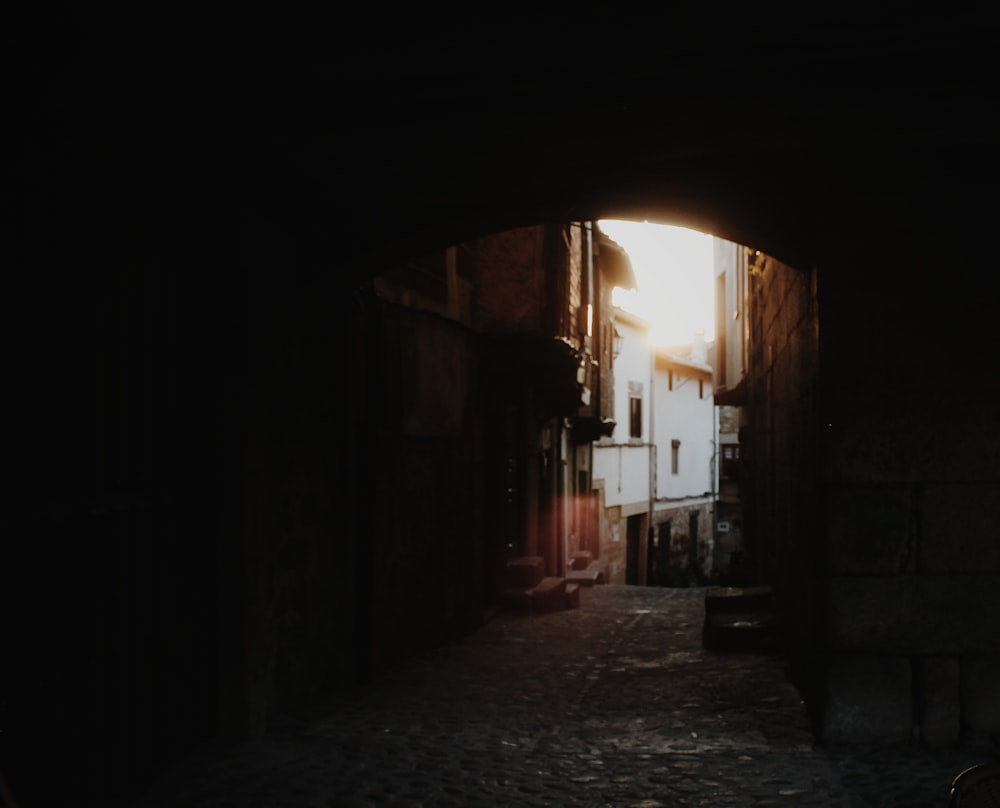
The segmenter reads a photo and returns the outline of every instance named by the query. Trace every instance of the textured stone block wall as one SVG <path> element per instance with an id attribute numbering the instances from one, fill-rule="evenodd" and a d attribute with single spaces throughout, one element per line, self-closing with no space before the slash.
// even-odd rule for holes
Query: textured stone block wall
<path id="1" fill-rule="evenodd" d="M 548 293 L 546 289 L 542 269 L 545 253 L 544 233 L 541 228 L 520 228 L 501 233 L 487 239 L 479 239 L 469 243 L 478 266 L 474 299 L 474 329 L 485 332 L 499 332 L 533 331 L 541 328 Z"/>
<path id="2" fill-rule="evenodd" d="M 972 296 L 958 306 L 955 285 L 911 284 L 913 267 L 927 265 L 940 272 L 977 259 L 956 242 L 934 253 L 926 241 L 899 240 L 854 253 L 857 266 L 823 274 L 823 358 L 824 379 L 819 473 L 824 481 L 816 567 L 822 581 L 822 619 L 818 625 L 832 661 L 825 671 L 826 702 L 821 727 L 828 740 L 849 741 L 854 736 L 890 740 L 908 736 L 936 746 L 1000 736 L 1000 545 L 1000 466 L 995 449 L 1000 443 L 1000 414 L 990 375 L 981 373 L 974 346 L 961 335 L 978 327 L 972 313 L 982 302 Z M 865 724 L 852 718 L 858 705 L 877 703 L 894 715 Z M 905 290 L 909 303 L 903 309 L 888 302 Z M 879 700 L 885 692 L 907 693 L 907 699 Z M 875 266 L 888 270 L 869 278 Z"/>
<path id="3" fill-rule="evenodd" d="M 820 641 L 816 628 L 816 594 L 811 584 L 815 538 L 818 527 L 816 461 L 819 389 L 817 280 L 814 272 L 791 267 L 760 253 L 750 261 L 750 343 L 745 426 L 741 432 L 740 495 L 743 511 L 743 536 L 747 573 L 758 581 L 775 586 L 778 612 L 797 656 L 808 659 Z"/>
<path id="4" fill-rule="evenodd" d="M 604 563 L 608 578 L 608 583 L 619 584 L 624 584 L 626 579 L 627 551 L 627 519 L 621 515 L 621 508 L 617 507 L 605 509 L 602 502 L 601 511 L 607 513 L 607 532 L 602 534 L 601 559 Z"/>

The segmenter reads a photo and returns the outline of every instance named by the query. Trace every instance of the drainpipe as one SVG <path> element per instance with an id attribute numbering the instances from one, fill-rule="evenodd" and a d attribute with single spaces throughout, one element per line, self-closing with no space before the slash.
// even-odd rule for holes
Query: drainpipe
<path id="1" fill-rule="evenodd" d="M 590 310 L 588 314 L 588 338 L 587 349 L 592 355 L 597 357 L 596 372 L 591 382 L 591 406 L 596 419 L 600 421 L 603 414 L 602 403 L 602 366 L 600 362 L 602 355 L 600 320 L 600 296 L 595 289 L 594 280 L 593 239 L 593 222 L 585 222 L 586 245 L 586 262 L 590 303 Z M 580 517 L 578 547 L 584 550 L 593 550 L 598 529 L 596 517 L 592 524 L 591 515 L 595 511 L 591 506 L 593 483 L 593 440 L 587 443 L 587 477 L 589 490 L 577 492 L 576 507 Z M 591 360 L 591 369 L 596 365 Z M 568 558 L 564 557 L 564 562 L 568 564 Z M 579 480 L 578 472 L 574 479 Z M 582 509 L 580 503 L 586 503 Z"/>
<path id="2" fill-rule="evenodd" d="M 586 314 L 586 325 L 584 343 L 584 352 L 588 360 L 594 355 L 593 344 L 593 328 L 595 312 L 594 276 L 593 253 L 593 243 L 592 222 L 588 221 L 584 223 L 585 240 L 587 293 L 585 302 L 587 307 Z M 599 385 L 592 383 L 595 388 Z"/>
<path id="3" fill-rule="evenodd" d="M 570 470 L 569 457 L 571 444 L 568 431 L 561 429 L 561 448 L 562 460 L 560 468 L 562 496 L 561 501 L 562 512 L 561 517 L 562 522 L 561 539 L 558 550 L 559 556 L 555 575 L 559 577 L 565 577 L 567 573 L 568 537 L 572 524 L 572 500 L 570 496 L 571 488 L 569 477 Z"/>
<path id="4" fill-rule="evenodd" d="M 717 439 L 719 426 L 718 417 L 718 408 L 713 407 L 713 421 L 715 425 L 715 436 L 712 441 L 713 452 L 711 456 L 710 467 L 711 498 L 712 506 L 712 567 L 715 571 L 715 563 L 718 556 L 717 546 L 718 542 L 718 522 L 719 498 L 718 489 L 719 443 Z"/>
<path id="5" fill-rule="evenodd" d="M 645 551 L 642 555 L 645 569 L 644 580 L 648 582 L 649 573 L 648 562 L 655 532 L 654 519 L 656 472 L 657 455 L 655 437 L 655 375 L 656 351 L 653 346 L 649 346 L 649 447 L 648 470 L 648 506 L 647 539 Z"/>

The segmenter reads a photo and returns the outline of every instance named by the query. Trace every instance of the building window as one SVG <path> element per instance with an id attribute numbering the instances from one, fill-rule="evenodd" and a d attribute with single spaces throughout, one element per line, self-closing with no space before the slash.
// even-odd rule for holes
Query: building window
<path id="1" fill-rule="evenodd" d="M 642 398 L 633 396 L 630 399 L 630 413 L 629 417 L 630 425 L 630 437 L 635 438 L 642 438 Z"/>
<path id="2" fill-rule="evenodd" d="M 724 479 L 737 480 L 739 475 L 740 448 L 738 444 L 729 444 L 723 446 L 723 458 L 721 470 L 721 475 Z"/>
<path id="3" fill-rule="evenodd" d="M 680 440 L 674 438 L 671 442 L 671 472 L 674 476 L 679 474 L 679 456 Z"/>

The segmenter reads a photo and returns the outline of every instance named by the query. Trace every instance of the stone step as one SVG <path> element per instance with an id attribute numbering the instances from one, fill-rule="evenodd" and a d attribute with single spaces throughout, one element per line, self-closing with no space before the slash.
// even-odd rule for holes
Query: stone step
<path id="1" fill-rule="evenodd" d="M 542 614 L 574 607 L 579 604 L 578 587 L 571 590 L 567 589 L 569 585 L 564 577 L 546 576 L 534 586 L 526 588 L 507 588 L 501 594 L 502 607 L 515 611 L 534 614 Z"/>
<path id="2" fill-rule="evenodd" d="M 577 583 L 573 583 L 567 582 L 565 590 L 566 592 L 566 608 L 570 609 L 579 607 L 580 603 L 580 585 Z"/>
<path id="3" fill-rule="evenodd" d="M 548 613 L 566 608 L 566 578 L 550 576 L 544 578 L 539 584 L 532 589 L 532 613 Z"/>
<path id="4" fill-rule="evenodd" d="M 773 606 L 773 589 L 768 585 L 743 587 L 712 587 L 706 590 L 705 601 L 705 614 L 713 614 L 721 612 L 744 612 L 758 609 L 771 610 Z"/>
<path id="5" fill-rule="evenodd" d="M 523 556 L 507 560 L 504 575 L 504 585 L 506 589 L 521 590 L 530 589 L 538 585 L 545 578 L 545 569 L 544 558 L 537 556 Z"/>
<path id="6" fill-rule="evenodd" d="M 729 610 L 706 614 L 703 626 L 702 643 L 706 649 L 716 651 L 728 651 L 770 653 L 778 650 L 779 644 L 778 628 L 776 620 L 772 612 L 761 608 L 748 611 Z"/>
<path id="7" fill-rule="evenodd" d="M 712 587 L 706 590 L 704 622 L 702 636 L 703 647 L 710 650 L 769 653 L 778 650 L 779 642 L 777 621 L 775 617 L 773 588 L 768 585 L 742 587 L 728 586 Z"/>
<path id="8" fill-rule="evenodd" d="M 598 568 L 590 568 L 581 570 L 569 570 L 567 573 L 567 580 L 588 587 L 603 583 L 603 572 Z"/>
<path id="9" fill-rule="evenodd" d="M 531 610 L 532 589 L 512 589 L 508 588 L 501 592 L 500 600 L 502 609 L 508 611 L 522 613 L 529 613 Z"/>

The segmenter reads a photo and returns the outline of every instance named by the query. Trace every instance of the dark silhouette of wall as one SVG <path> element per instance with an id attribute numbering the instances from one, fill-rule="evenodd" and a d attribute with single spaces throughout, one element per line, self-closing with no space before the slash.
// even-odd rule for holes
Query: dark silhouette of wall
<path id="1" fill-rule="evenodd" d="M 366 522 L 385 460 L 365 443 L 384 371 L 362 347 L 371 336 L 359 287 L 382 268 L 468 238 L 527 224 L 630 216 L 694 227 L 761 250 L 786 266 L 818 274 L 819 356 L 816 480 L 819 514 L 788 513 L 790 467 L 776 468 L 775 497 L 758 503 L 760 532 L 789 517 L 781 541 L 824 546 L 801 554 L 818 590 L 813 661 L 828 666 L 815 673 L 821 728 L 894 737 L 912 701 L 875 705 L 876 724 L 857 728 L 829 718 L 829 706 L 864 704 L 885 683 L 940 682 L 954 706 L 937 738 L 1000 732 L 995 684 L 1000 590 L 994 503 L 1000 482 L 997 384 L 984 357 L 992 342 L 991 264 L 983 240 L 995 220 L 997 96 L 986 82 L 991 23 L 954 11 L 872 12 L 792 26 L 782 18 L 705 19 L 680 9 L 668 17 L 490 21 L 480 26 L 423 18 L 388 27 L 357 16 L 352 27 L 200 16 L 158 21 L 97 9 L 16 22 L 18 150 L 9 152 L 13 209 L 7 313 L 10 501 L 3 551 L 2 772 L 25 804 L 125 804 L 168 764 L 205 744 L 260 733 L 274 714 L 324 686 L 365 676 L 379 659 L 377 627 L 390 603 L 374 596 L 379 561 Z M 886 538 L 875 554 L 837 515 L 868 503 L 864 534 Z M 440 626 L 425 624 L 427 642 L 441 636 Z"/>

